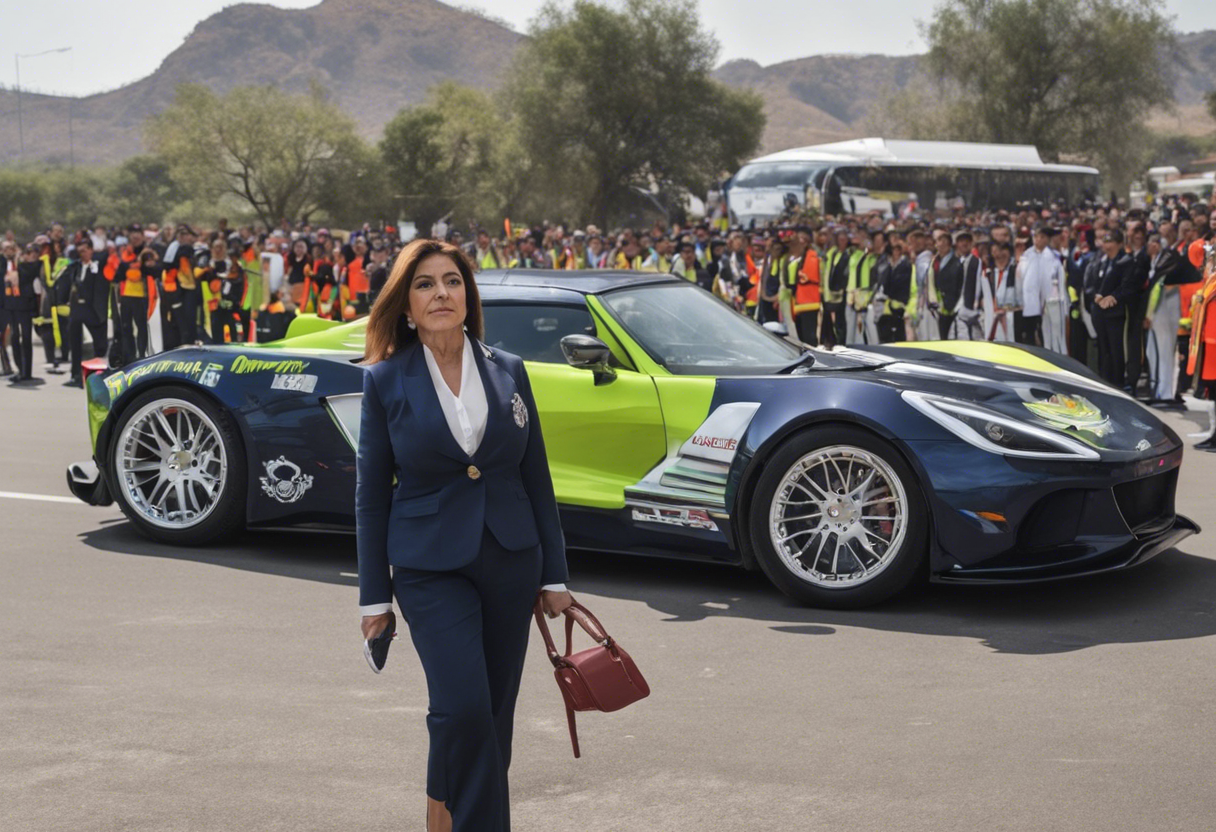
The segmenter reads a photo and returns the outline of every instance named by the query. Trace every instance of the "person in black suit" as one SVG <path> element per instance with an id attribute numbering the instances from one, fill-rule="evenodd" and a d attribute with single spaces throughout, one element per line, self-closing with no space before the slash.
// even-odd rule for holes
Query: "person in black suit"
<path id="1" fill-rule="evenodd" d="M 430 832 L 507 832 L 510 827 L 507 770 L 510 763 L 514 709 L 527 647 L 531 611 L 539 593 L 544 611 L 553 618 L 573 602 L 564 585 L 567 575 L 563 537 L 540 426 L 526 370 L 520 357 L 481 344 L 483 319 L 471 263 L 456 245 L 421 239 L 403 249 L 369 318 L 366 338 L 364 391 L 357 461 L 356 518 L 363 638 L 379 636 L 391 620 L 391 600 L 395 596 L 426 674 L 430 698 L 427 826 Z"/>
<path id="2" fill-rule="evenodd" d="M 1138 275 L 1131 257 L 1123 249 L 1123 233 L 1116 229 L 1107 232 L 1103 239 L 1104 256 L 1099 265 L 1094 300 L 1094 322 L 1097 333 L 1099 373 L 1107 382 L 1121 389 L 1125 381 L 1124 334 L 1128 307 L 1138 294 Z"/>
<path id="3" fill-rule="evenodd" d="M 83 331 L 87 328 L 92 339 L 95 356 L 106 356 L 108 348 L 108 333 L 107 328 L 111 283 L 104 266 L 95 258 L 92 242 L 86 234 L 76 245 L 76 259 L 71 262 L 56 281 L 55 287 L 59 294 L 58 304 L 70 304 L 69 333 L 71 364 L 71 376 L 64 386 L 82 386 Z"/>
<path id="4" fill-rule="evenodd" d="M 1148 291 L 1149 278 L 1152 267 L 1146 244 L 1146 233 L 1143 227 L 1137 224 L 1129 232 L 1130 249 L 1129 254 L 1133 264 L 1135 295 L 1128 299 L 1126 339 L 1126 367 L 1127 377 L 1125 385 L 1135 395 L 1143 365 L 1144 339 L 1144 329 L 1142 324 L 1145 317 L 1149 298 Z"/>

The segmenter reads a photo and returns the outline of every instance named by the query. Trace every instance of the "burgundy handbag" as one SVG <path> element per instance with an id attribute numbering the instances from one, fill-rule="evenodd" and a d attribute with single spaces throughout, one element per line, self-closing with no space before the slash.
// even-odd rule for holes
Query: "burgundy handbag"
<path id="1" fill-rule="evenodd" d="M 555 668 L 555 676 L 565 703 L 574 758 L 580 757 L 575 718 L 575 711 L 615 711 L 648 696 L 650 692 L 648 685 L 629 654 L 606 633 L 599 621 L 584 607 L 576 602 L 566 609 L 566 647 L 564 655 L 559 654 L 551 637 L 539 596 L 533 610 L 550 659 Z M 598 645 L 572 654 L 573 626 L 576 620 Z"/>

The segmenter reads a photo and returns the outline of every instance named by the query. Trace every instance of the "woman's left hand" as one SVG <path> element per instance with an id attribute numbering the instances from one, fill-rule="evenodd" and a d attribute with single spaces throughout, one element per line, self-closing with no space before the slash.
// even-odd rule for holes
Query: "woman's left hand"
<path id="1" fill-rule="evenodd" d="M 549 618 L 555 618 L 573 604 L 574 600 L 571 594 L 567 591 L 559 591 L 541 590 L 541 597 L 542 609 Z"/>

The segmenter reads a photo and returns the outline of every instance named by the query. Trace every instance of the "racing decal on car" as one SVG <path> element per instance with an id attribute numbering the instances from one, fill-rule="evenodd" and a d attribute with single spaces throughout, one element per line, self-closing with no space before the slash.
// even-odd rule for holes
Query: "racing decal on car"
<path id="1" fill-rule="evenodd" d="M 262 489 L 269 496 L 281 503 L 288 504 L 298 501 L 313 484 L 313 476 L 302 473 L 300 467 L 281 456 L 274 460 L 262 462 L 267 476 L 260 477 Z M 285 471 L 288 476 L 281 476 Z"/>
<path id="2" fill-rule="evenodd" d="M 275 374 L 271 384 L 271 389 L 310 393 L 314 392 L 318 379 L 317 375 L 305 374 Z"/>
<path id="3" fill-rule="evenodd" d="M 170 359 L 154 361 L 129 371 L 120 370 L 110 374 L 104 380 L 112 401 L 117 398 L 139 379 L 155 374 L 165 374 L 180 375 L 186 378 L 195 379 L 203 372 L 203 361 L 177 361 Z"/>
<path id="4" fill-rule="evenodd" d="M 213 388 L 218 385 L 220 378 L 220 372 L 224 369 L 223 365 L 214 363 L 209 363 L 198 378 L 199 384 L 206 387 Z"/>
<path id="5" fill-rule="evenodd" d="M 519 393 L 514 393 L 512 400 L 512 405 L 514 420 L 517 426 L 522 429 L 526 426 L 528 417 L 526 407 Z"/>
<path id="6" fill-rule="evenodd" d="M 252 358 L 239 354 L 233 361 L 229 368 L 229 372 L 236 374 L 249 374 L 261 372 L 271 372 L 285 374 L 300 374 L 309 366 L 309 362 L 295 359 L 275 360 L 267 360 Z"/>
<path id="7" fill-rule="evenodd" d="M 634 521 L 676 526 L 687 528 L 714 531 L 720 531 L 717 525 L 705 510 L 697 509 L 651 506 L 634 506 L 632 510 L 632 517 Z"/>
<path id="8" fill-rule="evenodd" d="M 760 406 L 759 402 L 736 402 L 718 406 L 672 456 L 667 457 L 638 483 L 625 489 L 626 505 L 633 508 L 637 501 L 658 498 L 714 509 L 724 509 L 726 486 L 729 470 L 743 436 Z M 646 522 L 659 522 L 647 517 Z"/>

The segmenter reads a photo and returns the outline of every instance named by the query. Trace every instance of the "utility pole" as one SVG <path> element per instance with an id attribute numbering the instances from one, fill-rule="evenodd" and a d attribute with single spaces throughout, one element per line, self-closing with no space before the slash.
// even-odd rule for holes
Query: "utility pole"
<path id="1" fill-rule="evenodd" d="M 19 63 L 20 55 L 15 54 L 16 76 L 17 119 L 19 131 L 19 162 L 23 164 L 24 158 L 24 148 L 22 119 L 21 100 L 21 89 L 19 67 Z"/>

